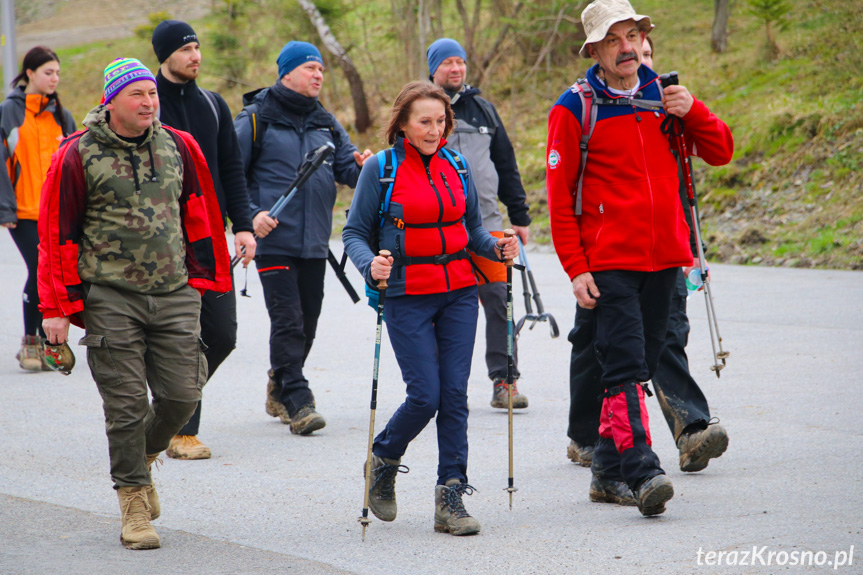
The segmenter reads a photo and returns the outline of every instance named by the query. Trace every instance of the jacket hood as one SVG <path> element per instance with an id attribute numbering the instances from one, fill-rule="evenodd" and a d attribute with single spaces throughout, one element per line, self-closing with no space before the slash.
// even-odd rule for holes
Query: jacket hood
<path id="1" fill-rule="evenodd" d="M 245 93 L 242 98 L 243 106 L 248 106 L 254 103 L 260 105 L 269 89 L 269 87 L 264 87 Z"/>
<path id="2" fill-rule="evenodd" d="M 83 122 L 83 124 L 101 144 L 117 148 L 135 149 L 150 142 L 162 127 L 159 120 L 155 118 L 152 125 L 148 130 L 148 134 L 144 141 L 138 145 L 121 139 L 108 125 L 108 111 L 105 104 L 99 104 L 88 113 Z"/>
<path id="3" fill-rule="evenodd" d="M 28 97 L 33 96 L 33 95 L 25 93 L 25 85 L 18 85 L 11 91 L 7 97 L 7 99 L 12 100 L 23 107 L 26 107 Z M 42 98 L 48 98 L 48 102 L 40 111 L 46 110 L 53 114 L 56 110 L 56 105 L 57 95 L 56 92 Z"/>

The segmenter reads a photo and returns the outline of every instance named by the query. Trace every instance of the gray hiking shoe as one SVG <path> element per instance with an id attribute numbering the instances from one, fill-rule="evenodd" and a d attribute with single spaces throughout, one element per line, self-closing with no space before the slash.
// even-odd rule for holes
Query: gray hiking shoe
<path id="1" fill-rule="evenodd" d="M 614 503 L 619 505 L 628 506 L 636 506 L 636 501 L 631 491 L 626 482 L 603 479 L 593 476 L 590 484 L 589 493 L 590 501 L 597 502 Z"/>
<path id="2" fill-rule="evenodd" d="M 434 527 L 435 531 L 459 536 L 475 534 L 480 531 L 480 523 L 466 511 L 462 501 L 462 494 L 471 495 L 475 489 L 467 483 L 463 483 L 456 479 L 449 479 L 445 486 L 439 485 L 435 487 L 435 504 Z"/>
<path id="3" fill-rule="evenodd" d="M 729 439 L 726 430 L 720 425 L 716 423 L 708 425 L 706 429 L 690 433 L 683 433 L 676 442 L 680 453 L 680 470 L 686 472 L 695 472 L 700 471 L 707 467 L 710 459 L 719 457 L 726 451 Z"/>
<path id="4" fill-rule="evenodd" d="M 509 387 L 504 379 L 494 381 L 493 395 L 490 403 L 490 407 L 508 409 L 509 405 L 508 391 Z M 520 409 L 528 407 L 528 398 L 524 395 L 519 393 L 517 386 L 517 381 L 513 381 L 512 386 L 512 399 L 513 409 Z"/>
<path id="5" fill-rule="evenodd" d="M 276 383 L 274 379 L 274 373 L 271 368 L 268 372 L 267 397 L 265 406 L 266 413 L 272 417 L 278 417 L 283 424 L 290 424 L 291 420 L 286 408 L 276 397 Z"/>
<path id="6" fill-rule="evenodd" d="M 594 446 L 592 445 L 585 445 L 583 446 L 573 440 L 570 443 L 567 447 L 567 457 L 574 463 L 576 463 L 584 467 L 588 467 L 592 466 Z"/>
<path id="7" fill-rule="evenodd" d="M 291 433 L 298 435 L 308 435 L 315 431 L 323 428 L 326 424 L 324 417 L 316 411 L 314 405 L 308 405 L 303 407 L 295 414 L 291 417 L 290 426 Z"/>
<path id="8" fill-rule="evenodd" d="M 665 503 L 673 498 L 674 492 L 671 480 L 664 473 L 645 480 L 634 492 L 636 504 L 642 515 L 647 516 L 659 515 L 665 512 Z"/>
<path id="9" fill-rule="evenodd" d="M 382 521 L 393 521 L 397 514 L 397 505 L 395 491 L 395 482 L 398 473 L 409 473 L 409 467 L 400 464 L 400 459 L 392 459 L 382 458 L 373 454 L 371 464 L 372 480 L 369 492 L 369 507 L 375 516 Z M 365 465 L 363 469 L 365 479 Z"/>

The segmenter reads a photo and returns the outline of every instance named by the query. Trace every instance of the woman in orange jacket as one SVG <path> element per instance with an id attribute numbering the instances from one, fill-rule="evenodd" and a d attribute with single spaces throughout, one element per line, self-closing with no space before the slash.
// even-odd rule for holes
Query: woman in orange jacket
<path id="1" fill-rule="evenodd" d="M 56 53 L 44 46 L 36 46 L 25 55 L 20 73 L 12 82 L 13 90 L 0 106 L 0 135 L 3 144 L 0 148 L 0 159 L 6 166 L 6 170 L 0 169 L 0 226 L 8 228 L 28 267 L 28 277 L 23 291 L 24 335 L 21 348 L 16 357 L 23 369 L 30 371 L 42 370 L 42 331 L 36 280 L 38 235 L 37 224 L 42 184 L 45 180 L 52 156 L 65 136 L 75 131 L 75 122 L 68 110 L 63 109 L 56 92 L 59 81 L 60 64 Z"/>

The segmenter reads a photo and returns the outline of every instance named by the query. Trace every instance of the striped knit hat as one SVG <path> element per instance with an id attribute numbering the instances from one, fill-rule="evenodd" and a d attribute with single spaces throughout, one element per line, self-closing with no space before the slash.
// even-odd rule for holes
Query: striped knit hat
<path id="1" fill-rule="evenodd" d="M 104 75 L 105 82 L 104 87 L 104 103 L 108 103 L 115 96 L 126 86 L 132 83 L 143 80 L 149 80 L 155 83 L 156 79 L 150 70 L 142 64 L 139 60 L 131 58 L 118 58 L 113 61 L 105 68 Z"/>

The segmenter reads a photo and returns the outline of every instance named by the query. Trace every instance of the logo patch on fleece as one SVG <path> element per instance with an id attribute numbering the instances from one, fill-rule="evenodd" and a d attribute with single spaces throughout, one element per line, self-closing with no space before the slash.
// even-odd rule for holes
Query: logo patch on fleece
<path id="1" fill-rule="evenodd" d="M 555 169 L 559 166 L 561 161 L 561 157 L 559 153 L 553 148 L 548 155 L 548 165 L 549 169 Z"/>

